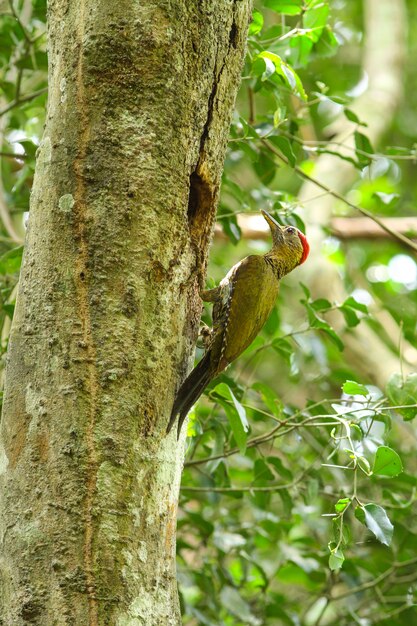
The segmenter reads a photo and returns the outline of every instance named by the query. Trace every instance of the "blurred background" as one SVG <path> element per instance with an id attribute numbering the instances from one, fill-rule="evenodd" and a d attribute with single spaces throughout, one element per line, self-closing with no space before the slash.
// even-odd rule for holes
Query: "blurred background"
<path id="1" fill-rule="evenodd" d="M 276 307 L 261 334 L 241 358 L 214 382 L 191 414 L 179 515 L 178 568 L 185 625 L 400 625 L 417 622 L 416 447 L 415 416 L 417 412 L 417 215 L 416 211 L 417 149 L 417 5 L 411 0 L 257 0 L 249 30 L 247 57 L 233 119 L 207 281 L 211 288 L 245 255 L 264 253 L 270 246 L 268 227 L 258 212 L 265 208 L 282 223 L 295 225 L 306 233 L 311 249 L 308 261 L 283 280 Z M 0 1 L 0 328 L 3 365 L 14 306 L 37 150 L 42 134 L 47 96 L 46 11 L 45 0 Z M 203 320 L 210 325 L 210 307 L 205 305 Z"/>

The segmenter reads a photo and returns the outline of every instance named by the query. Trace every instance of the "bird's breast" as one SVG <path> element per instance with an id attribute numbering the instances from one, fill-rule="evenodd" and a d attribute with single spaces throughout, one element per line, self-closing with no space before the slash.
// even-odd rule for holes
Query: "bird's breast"
<path id="1" fill-rule="evenodd" d="M 279 282 L 271 269 L 262 257 L 255 256 L 246 258 L 230 281 L 230 294 L 227 315 L 225 321 L 221 354 L 222 368 L 235 359 L 250 345 L 265 323 L 271 312 L 278 294 Z"/>

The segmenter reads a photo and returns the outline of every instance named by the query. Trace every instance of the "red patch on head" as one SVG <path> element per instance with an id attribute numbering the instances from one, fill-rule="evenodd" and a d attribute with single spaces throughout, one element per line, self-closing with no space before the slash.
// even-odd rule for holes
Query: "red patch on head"
<path id="1" fill-rule="evenodd" d="M 298 230 L 298 235 L 301 241 L 303 248 L 303 253 L 300 261 L 299 264 L 300 266 L 307 259 L 310 249 L 310 247 L 306 238 L 304 234 L 299 231 Z"/>

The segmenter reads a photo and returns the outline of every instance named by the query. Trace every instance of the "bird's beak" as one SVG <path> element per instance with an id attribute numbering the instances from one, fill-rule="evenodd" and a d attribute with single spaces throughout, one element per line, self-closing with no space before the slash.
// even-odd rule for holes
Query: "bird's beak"
<path id="1" fill-rule="evenodd" d="M 270 227 L 272 231 L 276 229 L 277 228 L 281 231 L 281 227 L 278 223 L 267 211 L 263 210 L 260 211 Z"/>
<path id="2" fill-rule="evenodd" d="M 267 211 L 261 210 L 262 215 L 268 224 L 270 228 L 274 243 L 279 243 L 283 238 L 281 225 L 270 215 Z"/>

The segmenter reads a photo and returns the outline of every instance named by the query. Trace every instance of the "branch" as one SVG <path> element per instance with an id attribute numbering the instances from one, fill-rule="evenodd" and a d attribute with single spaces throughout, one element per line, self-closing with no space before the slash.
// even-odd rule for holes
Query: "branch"
<path id="1" fill-rule="evenodd" d="M 317 420 L 325 419 L 338 421 L 340 425 L 344 420 L 337 414 L 322 414 L 305 417 L 301 422 L 293 422 L 299 417 L 303 417 L 304 412 L 326 403 L 340 401 L 340 398 L 332 400 L 325 400 L 319 401 L 311 405 L 306 409 L 301 409 L 285 420 L 280 421 L 276 426 L 266 433 L 248 440 L 246 448 L 251 448 L 283 436 L 297 429 L 309 426 Z M 184 467 L 196 466 L 213 461 L 226 458 L 240 452 L 240 448 L 234 447 L 217 455 L 189 461 L 184 463 Z M 393 411 L 406 408 L 417 408 L 417 403 L 411 404 L 394 406 L 381 404 L 377 406 L 366 406 L 367 410 L 379 413 L 386 411 Z M 349 410 L 349 415 L 362 412 L 364 407 L 361 407 Z M 313 424 L 315 427 L 320 426 L 333 426 L 333 422 Z M 366 400 L 363 405 L 367 404 Z M 281 431 L 284 426 L 285 430 Z"/>
<path id="2" fill-rule="evenodd" d="M 48 87 L 45 87 L 25 96 L 22 96 L 12 101 L 5 107 L 0 111 L 0 117 L 8 112 L 15 107 L 26 102 L 31 100 L 48 91 Z"/>
<path id="3" fill-rule="evenodd" d="M 339 594 L 335 596 L 330 596 L 328 601 L 336 601 L 376 586 L 381 582 L 394 573 L 397 569 L 409 566 L 417 563 L 417 557 L 401 562 L 395 562 L 391 567 L 386 570 L 376 578 L 363 584 L 348 590 Z"/>
<path id="4" fill-rule="evenodd" d="M 329 225 L 330 233 L 339 238 L 344 240 L 357 239 L 382 239 L 388 236 L 387 230 L 383 229 L 371 219 L 367 217 L 333 217 Z M 239 227 L 244 238 L 251 239 L 270 240 L 270 232 L 266 224 L 265 225 L 261 221 L 258 214 L 251 215 L 246 213 L 241 214 L 233 213 L 237 218 Z M 408 235 L 410 239 L 417 238 L 417 217 L 388 217 L 381 220 L 390 229 L 399 233 Z M 215 228 L 215 236 L 224 239 L 228 239 L 220 225 L 218 223 Z M 9 154 L 14 158 L 24 158 L 24 155 Z"/>
<path id="5" fill-rule="evenodd" d="M 248 492 L 274 492 L 280 490 L 286 489 L 290 489 L 301 481 L 304 476 L 304 474 L 292 482 L 287 484 L 283 484 L 275 485 L 264 487 L 257 487 L 253 486 L 249 487 L 203 487 L 181 486 L 181 491 L 204 492 L 225 493 Z"/>
<path id="6" fill-rule="evenodd" d="M 11 152 L 1 151 L 0 152 L 0 157 L 10 158 L 12 159 L 19 160 L 23 160 L 28 158 L 28 155 L 25 153 L 20 154 Z"/>
<path id="7" fill-rule="evenodd" d="M 340 239 L 381 239 L 386 237 L 387 229 L 383 229 L 373 220 L 366 218 L 352 218 L 336 217 L 331 219 L 330 228 L 331 232 Z M 382 220 L 387 227 L 393 231 L 402 234 L 407 234 L 410 239 L 417 238 L 417 218 L 413 217 L 401 217 L 399 218 L 385 218 Z"/>
<path id="8" fill-rule="evenodd" d="M 361 213 L 372 220 L 391 236 L 417 253 L 417 243 L 413 241 L 401 233 L 393 230 L 385 222 L 366 209 L 351 202 L 341 194 L 303 171 L 300 167 L 294 166 L 294 170 L 299 176 L 313 184 L 335 198 L 343 202 L 351 208 Z M 263 139 L 262 144 L 283 162 L 287 165 L 290 166 L 287 158 L 282 155 L 275 147 L 270 144 L 267 140 Z"/>
<path id="9" fill-rule="evenodd" d="M 320 457 L 318 457 L 304 469 L 297 478 L 290 483 L 284 484 L 272 485 L 264 487 L 258 487 L 254 486 L 248 487 L 205 487 L 181 486 L 181 491 L 202 492 L 228 493 L 245 492 L 273 492 L 286 489 L 290 489 L 300 483 L 304 479 L 306 475 Z"/>

